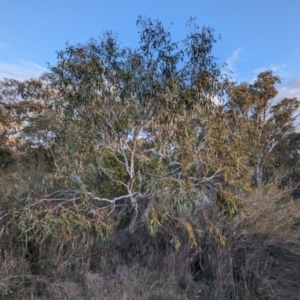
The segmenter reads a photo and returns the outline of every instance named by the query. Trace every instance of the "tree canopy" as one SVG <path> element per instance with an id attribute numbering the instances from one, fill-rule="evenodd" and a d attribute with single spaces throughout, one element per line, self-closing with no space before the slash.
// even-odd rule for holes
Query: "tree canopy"
<path id="1" fill-rule="evenodd" d="M 40 199 L 28 190 L 27 195 L 33 202 L 28 207 L 38 206 L 44 201 L 50 214 L 61 208 L 75 210 L 80 208 L 102 224 L 126 211 L 130 213 L 129 227 L 132 231 L 138 220 L 148 223 L 152 232 L 161 225 L 158 215 L 171 220 L 183 214 L 188 215 L 196 211 L 206 203 L 216 201 L 218 193 L 226 187 L 238 187 L 245 190 L 269 181 L 280 161 L 287 160 L 277 150 L 296 139 L 295 123 L 299 102 L 296 98 L 284 99 L 277 103 L 272 102 L 277 93 L 276 84 L 280 83 L 280 79 L 270 71 L 260 73 L 254 83 L 232 83 L 222 72 L 222 68 L 212 53 L 213 45 L 217 40 L 211 27 L 199 28 L 192 19 L 187 23 L 188 33 L 183 40 L 176 42 L 160 21 L 139 17 L 137 23 L 140 38 L 139 47 L 135 49 L 121 46 L 115 34 L 107 32 L 98 40 L 92 39 L 85 44 L 71 45 L 67 44 L 65 49 L 58 52 L 58 61 L 43 77 L 22 82 L 8 78 L 1 82 L 1 141 L 3 149 L 10 139 L 19 141 L 19 152 L 43 147 L 52 161 L 50 172 L 44 173 L 42 181 L 45 195 Z M 239 205 L 231 203 L 231 212 L 235 214 Z M 55 201 L 66 196 L 67 200 Z"/>

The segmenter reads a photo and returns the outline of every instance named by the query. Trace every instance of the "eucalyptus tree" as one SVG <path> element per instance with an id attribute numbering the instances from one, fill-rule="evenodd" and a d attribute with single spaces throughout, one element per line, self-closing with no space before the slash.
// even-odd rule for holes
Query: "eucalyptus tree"
<path id="1" fill-rule="evenodd" d="M 55 135 L 55 131 L 57 116 L 56 112 L 53 108 L 54 101 L 57 94 L 50 86 L 47 82 L 40 79 L 29 79 L 24 81 L 20 81 L 15 79 L 5 79 L 0 82 L 0 126 L 1 141 L 0 145 L 3 147 L 6 146 L 8 141 L 12 139 L 19 141 L 19 148 L 27 144 L 29 147 L 41 145 L 48 145 L 50 141 Z"/>
<path id="2" fill-rule="evenodd" d="M 199 195 L 199 187 L 206 181 L 215 181 L 219 171 L 211 168 L 205 159 L 210 150 L 207 144 L 209 128 L 215 113 L 215 105 L 212 100 L 223 93 L 220 68 L 212 54 L 212 46 L 216 42 L 213 29 L 205 27 L 201 29 L 191 20 L 188 24 L 189 31 L 185 39 L 178 42 L 174 42 L 169 31 L 164 28 L 161 22 L 139 17 L 137 21 L 140 31 L 140 43 L 137 49 L 121 47 L 113 33 L 107 32 L 99 41 L 92 39 L 87 44 L 67 45 L 65 50 L 58 52 L 58 62 L 56 66 L 51 67 L 47 77 L 54 89 L 58 91 L 61 99 L 55 104 L 61 108 L 63 116 L 63 124 L 55 145 L 57 169 L 55 176 L 65 184 L 69 190 L 80 191 L 86 200 L 86 204 L 89 210 L 99 214 L 111 215 L 117 208 L 120 202 L 128 204 L 132 213 L 130 228 L 134 227 L 137 219 L 139 208 L 144 207 L 144 216 L 149 214 L 151 205 L 156 202 L 161 212 L 166 211 L 172 215 L 193 206 Z M 106 189 L 107 184 L 111 190 Z"/>
<path id="3" fill-rule="evenodd" d="M 256 81 L 252 84 L 244 83 L 237 85 L 232 85 L 228 94 L 229 98 L 226 105 L 232 130 L 232 141 L 238 143 L 241 150 L 240 153 L 244 158 L 248 157 L 248 164 L 253 170 L 253 177 L 255 185 L 259 185 L 262 181 L 262 178 L 267 161 L 270 155 L 274 150 L 276 146 L 294 133 L 297 125 L 295 122 L 298 115 L 299 101 L 295 98 L 285 98 L 274 104 L 274 99 L 277 94 L 275 85 L 281 82 L 279 77 L 274 75 L 270 70 L 259 74 Z"/>

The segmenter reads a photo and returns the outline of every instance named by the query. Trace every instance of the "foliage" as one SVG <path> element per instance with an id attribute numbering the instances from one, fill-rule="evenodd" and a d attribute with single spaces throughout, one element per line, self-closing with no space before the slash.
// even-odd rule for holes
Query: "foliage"
<path id="1" fill-rule="evenodd" d="M 211 99 L 223 94 L 220 69 L 211 53 L 215 39 L 211 28 L 200 29 L 192 20 L 188 25 L 190 31 L 185 39 L 179 43 L 171 41 L 171 34 L 162 26 L 161 22 L 139 17 L 137 24 L 141 28 L 139 49 L 122 48 L 112 33 L 106 33 L 101 41 L 91 40 L 86 44 L 74 46 L 67 45 L 66 49 L 58 53 L 58 63 L 44 76 L 61 95 L 55 105 L 62 113 L 62 125 L 55 144 L 55 152 L 57 169 L 54 177 L 73 190 L 80 189 L 85 196 L 102 203 L 106 203 L 112 207 L 111 214 L 119 203 L 127 206 L 132 215 L 129 228 L 133 229 L 138 217 L 140 203 L 155 199 L 160 211 L 176 215 L 194 206 L 199 194 L 195 186 L 201 177 L 212 172 L 208 181 L 213 181 L 220 170 L 211 170 L 209 161 L 204 160 L 210 150 L 206 140 L 214 114 L 215 106 Z M 145 211 L 147 216 L 150 207 L 146 205 Z"/>
<path id="2" fill-rule="evenodd" d="M 297 117 L 297 111 L 299 107 L 299 101 L 295 98 L 290 99 L 286 98 L 277 103 L 272 105 L 272 101 L 277 93 L 275 84 L 280 82 L 279 78 L 273 75 L 271 71 L 267 71 L 259 74 L 256 81 L 251 85 L 245 83 L 233 86 L 229 88 L 229 100 L 227 104 L 228 110 L 231 120 L 233 139 L 239 139 L 239 146 L 243 148 L 243 152 L 249 152 L 245 158 L 250 166 L 254 169 L 253 174 L 254 184 L 259 185 L 262 181 L 262 177 L 265 172 L 265 166 L 270 155 L 278 144 L 283 142 L 295 129 L 294 124 Z"/>
<path id="3" fill-rule="evenodd" d="M 192 258 L 192 277 L 174 276 L 183 290 L 184 297 L 208 297 L 253 299 L 270 295 L 273 289 L 284 295 L 284 285 L 290 282 L 293 290 L 298 285 L 292 278 L 298 271 L 293 268 L 284 272 L 282 290 L 277 290 L 271 274 L 282 262 L 277 254 L 287 258 L 289 266 L 300 259 L 296 254 L 279 247 L 275 240 L 281 235 L 293 235 L 295 246 L 299 241 L 297 220 L 298 200 L 290 198 L 299 194 L 299 136 L 295 123 L 300 102 L 295 98 L 274 101 L 280 79 L 270 71 L 261 72 L 253 83 L 234 83 L 227 79 L 212 52 L 216 40 L 213 28 L 207 27 L 199 28 L 192 18 L 187 24 L 188 32 L 185 38 L 178 42 L 173 41 L 171 34 L 160 21 L 139 17 L 137 21 L 140 39 L 138 49 L 123 47 L 112 32 L 106 32 L 100 40 L 92 39 L 85 44 L 69 45 L 58 53 L 58 63 L 40 78 L 21 81 L 6 78 L 0 82 L 0 188 L 1 198 L 0 213 L 1 237 L 9 242 L 0 249 L 5 262 L 12 262 L 0 270 L 0 294 L 8 296 L 8 287 L 12 287 L 14 295 L 30 281 L 36 296 L 42 290 L 46 290 L 45 281 L 57 296 L 63 280 L 84 281 L 91 269 L 110 273 L 136 263 L 154 272 L 170 264 L 171 257 L 175 257 L 172 267 L 174 272 L 178 260 L 183 275 L 186 258 Z M 19 261 L 25 276 L 19 285 L 5 272 L 21 276 L 14 267 Z M 127 288 L 132 297 L 140 297 L 142 292 L 133 291 L 126 280 L 120 285 Z M 165 299 L 162 288 L 147 296 Z M 192 280 L 199 278 L 203 281 L 200 289 Z M 265 246 L 259 252 L 256 245 L 263 241 Z M 116 291 L 110 291 L 112 297 L 120 297 Z M 279 231 L 273 241 L 273 229 Z M 258 267 L 265 258 L 264 269 Z M 105 277 L 101 277 L 102 282 L 108 286 Z M 166 294 L 173 299 L 175 295 L 171 292 Z M 150 280 L 152 289 L 157 283 Z M 134 275 L 126 273 L 128 278 Z"/>

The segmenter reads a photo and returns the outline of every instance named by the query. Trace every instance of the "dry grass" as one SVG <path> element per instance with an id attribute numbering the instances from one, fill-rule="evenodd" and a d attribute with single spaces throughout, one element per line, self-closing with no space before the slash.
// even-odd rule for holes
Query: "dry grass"
<path id="1" fill-rule="evenodd" d="M 63 299 L 74 300 L 146 299 L 150 300 L 185 299 L 229 300 L 238 299 L 248 300 L 257 299 L 299 299 L 300 289 L 300 242 L 299 235 L 300 227 L 297 223 L 297 216 L 300 211 L 300 200 L 288 198 L 285 193 L 271 186 L 254 190 L 246 196 L 240 197 L 243 213 L 234 217 L 231 221 L 226 217 L 222 219 L 215 208 L 211 214 L 207 213 L 197 225 L 207 232 L 199 238 L 201 247 L 197 255 L 183 241 L 180 250 L 174 248 L 170 235 L 163 231 L 155 236 L 151 236 L 144 226 L 131 233 L 125 229 L 118 230 L 109 241 L 100 245 L 94 245 L 83 252 L 80 247 L 75 251 L 66 251 L 66 257 L 62 252 L 54 253 L 54 248 L 38 245 L 47 252 L 38 263 L 41 270 L 33 275 L 32 263 L 20 249 L 13 250 L 13 241 L 0 244 L 6 249 L 0 265 L 0 299 L 26 299 L 30 300 L 47 299 L 59 300 Z M 210 231 L 211 226 L 215 226 L 224 239 L 224 243 L 220 243 Z M 210 226 L 205 227 L 201 222 L 209 219 Z M 194 268 L 191 273 L 191 262 Z"/>
<path id="2" fill-rule="evenodd" d="M 243 213 L 237 220 L 238 226 L 242 227 L 246 233 L 259 233 L 280 236 L 282 244 L 291 242 L 296 243 L 300 243 L 300 225 L 298 220 L 300 213 L 300 199 L 294 199 L 289 196 L 289 190 L 280 190 L 275 186 L 273 184 L 259 188 L 252 191 L 252 193 L 242 199 Z"/>

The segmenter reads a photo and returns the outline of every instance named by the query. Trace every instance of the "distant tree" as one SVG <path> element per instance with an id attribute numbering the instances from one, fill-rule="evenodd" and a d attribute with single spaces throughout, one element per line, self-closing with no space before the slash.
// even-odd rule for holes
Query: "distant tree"
<path id="1" fill-rule="evenodd" d="M 55 121 L 57 116 L 56 111 L 52 108 L 57 93 L 44 81 L 36 79 L 31 79 L 23 81 L 19 81 L 14 79 L 5 79 L 0 82 L 0 138 L 1 146 L 4 147 L 12 138 L 20 147 L 26 144 L 30 147 L 33 146 L 37 146 L 42 144 L 46 145 L 55 135 L 55 128 L 58 124 Z"/>
<path id="2" fill-rule="evenodd" d="M 280 82 L 279 77 L 273 75 L 271 71 L 267 71 L 259 74 L 256 81 L 252 84 L 244 83 L 237 85 L 233 85 L 229 88 L 228 99 L 226 106 L 227 112 L 231 121 L 232 134 L 231 137 L 235 142 L 238 138 L 242 151 L 248 153 L 248 163 L 253 169 L 253 177 L 255 185 L 260 185 L 267 160 L 277 145 L 290 136 L 295 130 L 295 121 L 298 115 L 299 101 L 295 98 L 285 98 L 274 105 L 273 100 L 277 94 L 275 85 Z"/>

